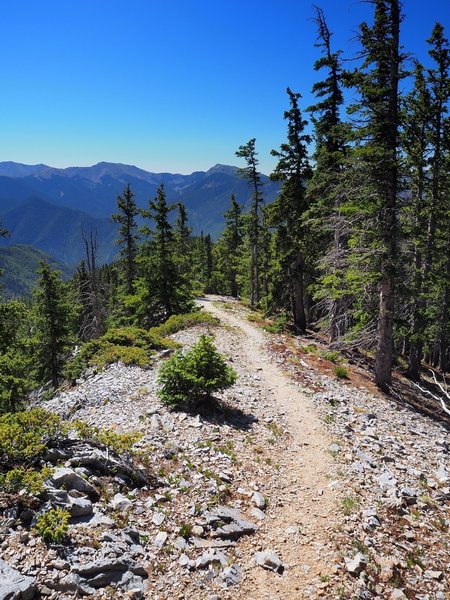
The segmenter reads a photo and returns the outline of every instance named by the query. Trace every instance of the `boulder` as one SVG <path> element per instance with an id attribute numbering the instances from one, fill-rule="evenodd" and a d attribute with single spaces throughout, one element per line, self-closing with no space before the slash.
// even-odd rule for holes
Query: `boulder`
<path id="1" fill-rule="evenodd" d="M 265 551 L 257 552 L 254 558 L 257 565 L 262 567 L 273 572 L 282 573 L 284 569 L 284 566 L 282 562 L 275 552 L 270 550 Z"/>
<path id="2" fill-rule="evenodd" d="M 69 496 L 69 503 L 67 508 L 71 515 L 71 517 L 78 517 L 91 515 L 93 512 L 93 507 L 91 501 L 87 498 L 78 498 Z"/>
<path id="3" fill-rule="evenodd" d="M 9 566 L 7 563 L 0 559 L 0 600 L 31 600 L 37 596 L 37 587 L 35 579 L 31 577 L 24 576 L 18 571 Z"/>
<path id="4" fill-rule="evenodd" d="M 97 492 L 91 484 L 72 469 L 64 467 L 56 468 L 51 477 L 51 481 L 54 487 L 59 488 L 64 488 L 67 490 L 75 490 L 92 496 L 96 496 Z"/>

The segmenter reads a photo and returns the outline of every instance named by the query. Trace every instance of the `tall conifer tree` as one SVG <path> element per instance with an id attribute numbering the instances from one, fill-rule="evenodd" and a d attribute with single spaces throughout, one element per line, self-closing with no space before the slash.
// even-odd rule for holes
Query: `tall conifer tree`
<path id="1" fill-rule="evenodd" d="M 272 273 L 271 298 L 271 306 L 287 308 L 292 314 L 295 325 L 302 334 L 306 331 L 307 321 L 305 306 L 305 274 L 307 266 L 305 258 L 307 245 L 304 218 L 307 208 L 305 188 L 310 172 L 307 151 L 310 136 L 304 133 L 306 122 L 302 117 L 298 102 L 301 94 L 292 92 L 288 87 L 287 92 L 291 108 L 283 114 L 288 123 L 287 142 L 282 144 L 278 151 L 272 150 L 272 155 L 278 158 L 278 163 L 270 178 L 282 182 L 280 194 L 271 207 L 271 223 L 276 229 L 274 242 L 275 248 L 275 261 Z"/>
<path id="2" fill-rule="evenodd" d="M 247 164 L 246 168 L 239 169 L 238 174 L 247 180 L 252 190 L 250 211 L 247 221 L 247 228 L 251 252 L 250 298 L 250 302 L 252 306 L 256 306 L 259 302 L 261 297 L 260 275 L 261 227 L 261 213 L 263 202 L 262 183 L 261 176 L 258 170 L 259 163 L 256 150 L 256 141 L 254 137 L 246 144 L 239 147 L 236 156 L 245 160 Z"/>
<path id="3" fill-rule="evenodd" d="M 112 215 L 112 220 L 120 224 L 119 233 L 120 236 L 118 242 L 123 247 L 121 251 L 121 255 L 125 261 L 125 274 L 127 294 L 133 294 L 133 284 L 136 274 L 136 267 L 135 262 L 138 250 L 137 245 L 138 239 L 136 217 L 140 212 L 134 199 L 134 195 L 128 185 L 124 191 L 122 196 L 117 196 L 117 207 L 119 212 Z"/>
<path id="4" fill-rule="evenodd" d="M 188 311 L 192 307 L 192 303 L 186 279 L 188 274 L 180 272 L 176 251 L 176 241 L 172 226 L 169 220 L 169 215 L 175 206 L 167 204 L 164 186 L 162 183 L 157 191 L 157 196 L 154 201 L 149 201 L 149 209 L 142 212 L 143 216 L 149 218 L 154 224 L 153 230 L 149 228 L 144 229 L 151 236 L 149 242 L 143 246 L 141 261 L 144 282 L 143 305 L 141 309 L 146 326 L 162 322 L 172 315 Z"/>
<path id="5" fill-rule="evenodd" d="M 378 387 L 387 391 L 390 385 L 393 356 L 393 330 L 398 242 L 399 115 L 399 83 L 402 58 L 400 54 L 399 38 L 401 17 L 399 0 L 371 0 L 374 10 L 374 22 L 371 27 L 365 22 L 360 27 L 360 41 L 362 45 L 364 58 L 361 67 L 354 75 L 354 84 L 360 96 L 359 115 L 364 122 L 359 132 L 360 147 L 354 158 L 364 164 L 368 181 L 365 200 L 367 216 L 375 221 L 372 244 L 378 249 L 378 282 L 379 294 L 375 377 Z"/>
<path id="6" fill-rule="evenodd" d="M 334 341 L 343 333 L 342 316 L 344 302 L 343 279 L 345 233 L 344 232 L 344 220 L 340 209 L 343 199 L 343 187 L 341 179 L 347 153 L 348 128 L 341 122 L 340 110 L 343 103 L 341 51 L 333 51 L 331 43 L 332 34 L 328 27 L 322 10 L 316 7 L 316 21 L 318 32 L 318 41 L 316 45 L 322 52 L 322 56 L 314 63 L 315 71 L 326 70 L 326 78 L 314 84 L 312 91 L 318 99 L 317 103 L 307 109 L 311 112 L 315 130 L 315 168 L 307 190 L 311 207 L 308 215 L 313 227 L 319 234 L 323 246 L 328 247 L 329 251 L 323 257 L 324 276 L 320 284 L 321 295 L 326 298 L 330 307 L 330 341 Z"/>
<path id="7" fill-rule="evenodd" d="M 55 389 L 61 381 L 63 369 L 70 347 L 73 312 L 73 304 L 69 298 L 66 284 L 61 280 L 57 271 L 52 270 L 48 263 L 42 261 L 38 271 L 39 277 L 35 294 L 36 335 L 37 351 L 37 370 L 39 381 L 46 382 L 49 378 Z"/>

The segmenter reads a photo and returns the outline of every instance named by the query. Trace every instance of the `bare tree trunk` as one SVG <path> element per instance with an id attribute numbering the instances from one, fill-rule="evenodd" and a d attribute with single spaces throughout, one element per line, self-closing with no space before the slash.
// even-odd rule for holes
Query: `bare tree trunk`
<path id="1" fill-rule="evenodd" d="M 448 282 L 450 281 L 450 237 L 447 246 L 447 261 L 446 266 L 447 282 L 445 285 L 444 289 L 441 314 L 439 335 L 440 357 L 440 370 L 445 374 L 448 370 L 448 360 L 447 356 L 448 352 L 449 337 L 450 319 L 450 286 Z"/>
<path id="2" fill-rule="evenodd" d="M 334 247 L 334 271 L 341 281 L 342 277 L 339 275 L 341 267 L 342 239 L 342 218 L 339 211 L 339 200 L 336 198 L 335 209 Z M 331 311 L 330 334 L 330 342 L 336 341 L 340 336 L 340 321 L 343 303 L 343 299 L 339 297 L 333 299 Z"/>
<path id="3" fill-rule="evenodd" d="M 306 329 L 306 318 L 304 302 L 304 260 L 301 252 L 298 252 L 296 258 L 295 266 L 294 283 L 293 308 L 294 323 L 301 333 L 305 333 Z"/>

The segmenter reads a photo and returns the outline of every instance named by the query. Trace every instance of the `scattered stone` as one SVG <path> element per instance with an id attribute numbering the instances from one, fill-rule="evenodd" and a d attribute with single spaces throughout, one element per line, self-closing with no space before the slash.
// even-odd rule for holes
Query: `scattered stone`
<path id="1" fill-rule="evenodd" d="M 112 508 L 124 512 L 131 511 L 133 504 L 131 500 L 120 493 L 117 493 L 112 500 L 111 503 Z"/>
<path id="2" fill-rule="evenodd" d="M 266 504 L 266 500 L 264 496 L 259 492 L 255 491 L 253 494 L 252 499 L 254 504 L 257 508 L 261 510 L 265 508 Z"/>
<path id="3" fill-rule="evenodd" d="M 152 522 L 156 525 L 159 526 L 164 522 L 165 518 L 165 517 L 164 513 L 158 512 L 159 513 L 155 513 L 152 518 Z"/>
<path id="4" fill-rule="evenodd" d="M 385 470 L 377 479 L 379 485 L 382 491 L 385 492 L 395 489 L 397 484 L 397 481 L 391 472 Z"/>
<path id="5" fill-rule="evenodd" d="M 365 569 L 367 565 L 367 561 L 365 555 L 360 552 L 358 552 L 354 558 L 344 558 L 347 570 L 352 576 L 357 576 Z"/>
<path id="6" fill-rule="evenodd" d="M 159 548 L 162 548 L 167 540 L 168 537 L 168 533 L 160 530 L 154 540 L 154 545 Z"/>
<path id="7" fill-rule="evenodd" d="M 394 589 L 391 593 L 389 599 L 390 600 L 407 600 L 407 596 L 404 594 L 403 590 L 399 589 Z"/>
<path id="8" fill-rule="evenodd" d="M 203 527 L 198 525 L 194 525 L 192 528 L 192 535 L 197 536 L 202 536 L 204 532 L 204 528 Z"/>
<path id="9" fill-rule="evenodd" d="M 63 488 L 66 490 L 76 490 L 89 495 L 96 495 L 97 493 L 94 487 L 87 481 L 72 469 L 64 467 L 56 468 L 52 474 L 50 480 L 54 487 L 59 488 Z"/>
<path id="10" fill-rule="evenodd" d="M 243 576 L 242 570 L 238 564 L 234 564 L 222 570 L 220 577 L 227 587 L 237 585 L 242 582 Z"/>
<path id="11" fill-rule="evenodd" d="M 441 581 L 443 579 L 444 575 L 442 571 L 432 570 L 426 570 L 424 573 L 424 577 L 427 579 L 432 579 L 437 581 Z"/>
<path id="12" fill-rule="evenodd" d="M 285 531 L 286 534 L 290 535 L 294 535 L 298 534 L 300 530 L 298 526 L 292 525 L 294 526 L 289 526 Z"/>
<path id="13" fill-rule="evenodd" d="M 264 568 L 281 574 L 284 570 L 284 566 L 282 562 L 275 552 L 269 550 L 257 552 L 254 557 L 256 564 Z"/>
<path id="14" fill-rule="evenodd" d="M 252 516 L 261 521 L 265 519 L 266 517 L 265 513 L 261 510 L 259 508 L 253 507 L 250 512 L 251 516 Z"/>
<path id="15" fill-rule="evenodd" d="M 329 450 L 332 454 L 336 454 L 341 451 L 341 446 L 335 443 L 334 443 L 329 446 Z"/>
<path id="16" fill-rule="evenodd" d="M 72 517 L 80 517 L 90 515 L 93 513 L 93 506 L 91 501 L 87 498 L 78 498 L 69 496 L 69 500 L 68 509 Z"/>

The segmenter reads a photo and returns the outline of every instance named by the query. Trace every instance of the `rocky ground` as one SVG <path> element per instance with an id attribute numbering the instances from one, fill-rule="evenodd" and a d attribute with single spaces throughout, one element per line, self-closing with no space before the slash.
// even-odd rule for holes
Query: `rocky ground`
<path id="1" fill-rule="evenodd" d="M 171 411 L 156 398 L 156 367 L 148 370 L 115 364 L 102 373 L 93 374 L 45 405 L 69 419 L 80 419 L 98 427 L 115 427 L 120 431 L 140 431 L 142 436 L 133 449 L 143 470 L 153 474 L 147 485 L 132 485 L 123 464 L 114 465 L 102 449 L 78 449 L 85 462 L 70 453 L 62 457 L 49 485 L 47 501 L 71 508 L 70 542 L 64 545 L 47 545 L 26 526 L 17 510 L 4 511 L 0 524 L 0 598 L 19 597 L 76 598 L 84 595 L 92 598 L 207 599 L 234 599 L 244 595 L 250 600 L 300 598 L 359 598 L 443 600 L 450 597 L 449 501 L 450 493 L 448 426 L 438 419 L 433 419 L 377 393 L 361 368 L 349 366 L 350 380 L 337 380 L 332 365 L 304 340 L 266 333 L 248 319 L 248 311 L 235 302 L 211 299 L 202 304 L 220 318 L 222 327 L 189 329 L 173 336 L 188 348 L 204 332 L 214 333 L 216 344 L 240 376 L 236 384 L 221 396 L 221 402 L 211 411 L 191 414 Z M 99 475 L 96 463 L 85 463 L 92 453 L 110 471 Z M 22 596 L 6 595 L 23 588 Z"/>

